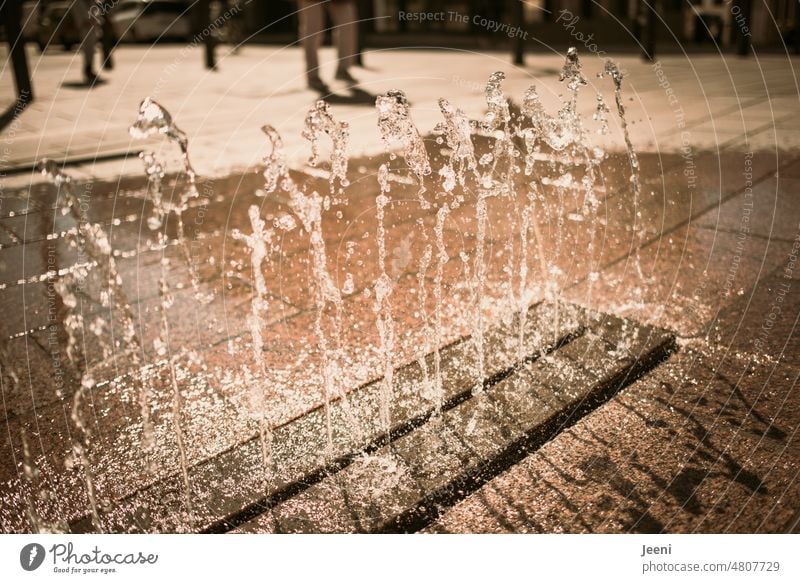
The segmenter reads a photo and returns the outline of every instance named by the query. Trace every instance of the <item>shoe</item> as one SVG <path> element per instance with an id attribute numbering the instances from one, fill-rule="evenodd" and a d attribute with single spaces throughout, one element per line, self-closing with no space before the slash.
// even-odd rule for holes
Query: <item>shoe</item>
<path id="1" fill-rule="evenodd" d="M 101 80 L 95 72 L 90 69 L 84 70 L 84 77 L 86 85 L 93 85 Z"/>
<path id="2" fill-rule="evenodd" d="M 331 92 L 329 88 L 318 76 L 314 77 L 308 77 L 307 82 L 308 88 L 323 94 L 327 94 Z"/>
<path id="3" fill-rule="evenodd" d="M 109 55 L 103 62 L 102 68 L 105 70 L 109 71 L 113 70 L 114 66 L 113 60 L 111 56 Z"/>
<path id="4" fill-rule="evenodd" d="M 359 81 L 351 75 L 348 70 L 337 70 L 335 77 L 335 79 L 348 82 L 348 83 L 355 84 Z"/>

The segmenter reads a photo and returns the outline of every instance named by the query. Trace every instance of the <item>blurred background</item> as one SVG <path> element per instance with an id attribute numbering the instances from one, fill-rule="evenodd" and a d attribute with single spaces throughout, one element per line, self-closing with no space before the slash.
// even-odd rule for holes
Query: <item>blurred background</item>
<path id="1" fill-rule="evenodd" d="M 428 45 L 462 47 L 500 48 L 512 44 L 514 39 L 491 31 L 480 25 L 481 19 L 512 23 L 521 21 L 528 33 L 526 49 L 535 51 L 546 45 L 560 45 L 571 42 L 569 22 L 578 17 L 582 33 L 596 42 L 614 50 L 636 49 L 640 39 L 646 36 L 650 17 L 655 9 L 652 26 L 661 50 L 704 48 L 736 49 L 742 37 L 736 22 L 738 14 L 747 21 L 751 40 L 762 48 L 783 49 L 786 44 L 797 50 L 798 3 L 792 0 L 690 0 L 531 0 L 524 2 L 477 0 L 357 0 L 361 44 L 365 47 L 394 47 Z M 203 28 L 204 18 L 214 18 L 233 6 L 238 6 L 242 16 L 236 24 L 244 42 L 285 44 L 297 40 L 297 3 L 291 0 L 251 1 L 238 0 L 194 2 L 190 0 L 113 0 L 112 20 L 122 42 L 186 41 Z M 22 2 L 21 17 L 24 38 L 44 50 L 71 50 L 79 43 L 78 34 L 72 19 L 65 17 L 72 2 L 68 0 L 30 0 Z M 463 17 L 428 21 L 397 19 L 396 15 L 403 12 L 416 13 L 440 11 L 457 13 Z M 555 20 L 565 26 L 551 26 Z"/>

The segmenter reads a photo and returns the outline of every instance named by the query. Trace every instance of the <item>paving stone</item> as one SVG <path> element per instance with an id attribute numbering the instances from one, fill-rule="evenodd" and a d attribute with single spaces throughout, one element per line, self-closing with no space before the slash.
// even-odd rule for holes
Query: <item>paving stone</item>
<path id="1" fill-rule="evenodd" d="M 352 470 L 353 466 L 325 478 L 295 498 L 277 505 L 275 512 L 280 516 L 287 512 L 289 530 L 307 532 L 331 531 L 340 532 L 399 531 L 415 530 L 437 515 L 439 507 L 451 505 L 549 439 L 612 395 L 635 368 L 638 363 L 624 352 L 605 350 L 596 356 L 602 375 L 589 375 L 576 365 L 571 356 L 560 354 L 571 346 L 576 354 L 586 353 L 599 343 L 585 334 L 572 341 L 553 355 L 519 367 L 509 376 L 376 451 L 373 455 L 376 459 L 401 460 L 410 474 L 401 481 L 386 484 L 387 471 L 375 463 L 368 472 Z M 671 336 L 661 331 L 640 334 L 650 341 L 633 342 L 643 366 L 652 366 L 667 355 L 672 346 Z M 382 508 L 377 518 L 365 524 L 352 508 L 364 505 L 364 498 L 375 498 L 369 485 L 377 482 L 383 486 L 380 497 Z M 617 320 L 605 326 L 618 333 L 611 347 L 623 344 L 629 324 Z"/>
<path id="2" fill-rule="evenodd" d="M 797 370 L 777 363 L 766 363 L 711 347 L 702 347 L 700 351 L 684 349 L 658 368 L 622 391 L 618 396 L 447 511 L 425 532 L 584 532 L 607 533 L 638 532 L 785 532 L 796 516 L 796 504 L 790 502 L 798 490 L 798 441 L 791 428 L 797 427 L 800 411 L 791 397 L 798 381 Z"/>
<path id="3" fill-rule="evenodd" d="M 291 499 L 276 506 L 272 513 L 278 518 L 281 532 L 304 532 L 313 533 L 322 531 L 315 518 L 323 517 L 322 532 L 371 532 L 389 527 L 397 515 L 417 502 L 421 497 L 421 490 L 405 463 L 396 454 L 385 453 L 359 456 L 346 468 L 304 491 Z M 261 521 L 260 517 L 251 522 Z"/>

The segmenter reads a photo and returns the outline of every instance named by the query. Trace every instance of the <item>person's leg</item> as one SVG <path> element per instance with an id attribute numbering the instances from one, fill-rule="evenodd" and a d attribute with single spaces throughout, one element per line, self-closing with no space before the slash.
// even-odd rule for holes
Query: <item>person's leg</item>
<path id="1" fill-rule="evenodd" d="M 323 39 L 322 31 L 324 27 L 324 16 L 323 5 L 317 0 L 298 0 L 299 34 L 304 51 L 306 64 L 306 76 L 309 87 L 318 90 L 326 89 L 319 76 L 319 68 L 318 51 Z"/>
<path id="2" fill-rule="evenodd" d="M 84 59 L 84 74 L 88 82 L 93 82 L 96 77 L 94 70 L 94 57 L 98 40 L 99 40 L 97 28 L 90 18 L 88 22 L 88 27 L 82 47 Z"/>
<path id="3" fill-rule="evenodd" d="M 349 69 L 353 64 L 357 47 L 357 14 L 356 5 L 353 0 L 341 0 L 331 2 L 330 7 L 331 16 L 335 29 L 338 52 L 338 62 L 336 78 L 353 82 L 355 81 L 349 73 Z"/>
<path id="4" fill-rule="evenodd" d="M 103 69 L 109 70 L 113 69 L 113 60 L 112 53 L 117 41 L 115 29 L 112 21 L 110 12 L 108 12 L 103 16 L 102 39 L 103 61 Z"/>
<path id="5" fill-rule="evenodd" d="M 94 54 L 98 38 L 94 21 L 92 16 L 89 11 L 90 4 L 85 0 L 76 0 L 71 9 L 75 23 L 81 37 L 81 43 L 80 47 L 83 57 L 83 70 L 85 80 L 89 83 L 94 82 L 96 78 L 94 70 Z"/>

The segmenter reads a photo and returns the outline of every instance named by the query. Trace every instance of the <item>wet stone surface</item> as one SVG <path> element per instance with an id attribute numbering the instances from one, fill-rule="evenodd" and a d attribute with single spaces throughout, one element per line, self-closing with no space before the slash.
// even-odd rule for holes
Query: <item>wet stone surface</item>
<path id="1" fill-rule="evenodd" d="M 320 482 L 287 500 L 276 504 L 270 513 L 276 523 L 260 516 L 240 526 L 242 531 L 321 532 L 414 532 L 434 520 L 444 508 L 457 503 L 478 487 L 518 461 L 612 396 L 619 390 L 669 356 L 675 347 L 672 335 L 659 330 L 642 328 L 640 334 L 642 340 L 629 347 L 619 346 L 620 358 L 616 359 L 604 351 L 602 373 L 590 376 L 569 363 L 571 357 L 561 353 L 572 346 L 572 354 L 586 353 L 598 340 L 587 332 L 546 356 L 513 369 L 509 375 L 383 447 L 355 460 L 345 469 L 322 478 Z M 619 331 L 631 324 L 612 317 L 594 328 L 590 321 L 588 328 L 593 334 L 607 332 L 605 343 L 619 341 Z"/>
<path id="2" fill-rule="evenodd" d="M 326 407 L 319 407 L 275 429 L 272 444 L 271 471 L 265 473 L 258 436 L 231 448 L 191 468 L 190 475 L 196 504 L 193 528 L 197 530 L 227 531 L 261 509 L 314 483 L 330 470 L 351 462 L 360 449 L 374 451 L 386 439 L 378 420 L 379 395 L 382 383 L 378 380 L 352 392 L 346 401 L 333 402 L 330 412 L 333 442 L 328 446 Z M 139 509 L 146 508 L 151 521 L 161 530 L 183 529 L 184 513 L 179 511 L 182 501 L 168 495 L 176 488 L 176 480 L 169 479 L 135 491 L 121 499 L 107 517 L 114 530 L 140 529 L 143 521 L 138 517 Z M 397 370 L 391 415 L 394 435 L 409 434 L 399 439 L 416 439 L 416 427 L 426 421 L 433 411 L 433 402 L 425 397 L 419 386 L 421 373 L 418 362 L 414 362 Z M 442 349 L 443 402 L 449 407 L 468 398 L 476 383 L 468 366 L 473 350 L 471 339 L 465 338 Z M 497 356 L 487 368 L 487 379 L 506 375 L 519 359 L 515 333 L 518 325 L 487 330 L 489 345 Z M 559 340 L 566 341 L 582 333 L 586 316 L 581 309 L 561 305 Z M 552 307 L 544 304 L 532 307 L 526 320 L 528 326 L 535 327 L 551 318 Z M 544 340 L 539 345 L 532 343 L 526 346 L 526 358 L 536 359 L 554 348 L 553 342 Z M 72 523 L 74 532 L 91 528 L 87 516 Z"/>

